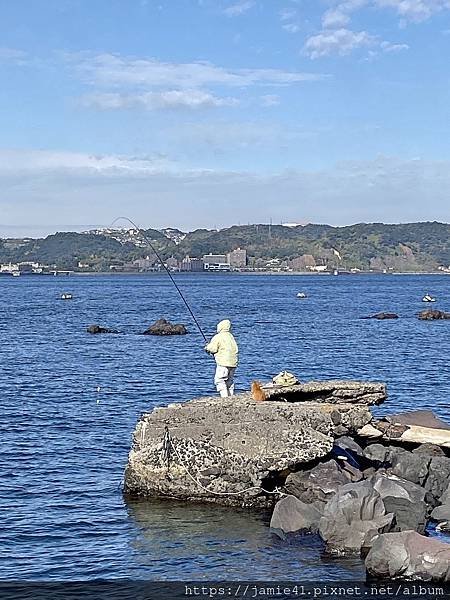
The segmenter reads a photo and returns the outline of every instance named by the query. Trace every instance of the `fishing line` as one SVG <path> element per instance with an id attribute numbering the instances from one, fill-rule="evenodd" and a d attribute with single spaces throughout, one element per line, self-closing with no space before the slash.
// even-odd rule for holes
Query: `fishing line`
<path id="1" fill-rule="evenodd" d="M 121 220 L 125 220 L 129 222 L 137 232 L 139 234 L 143 237 L 150 247 L 163 267 L 177 291 L 189 312 L 193 320 L 197 327 L 205 342 L 208 342 L 207 338 L 200 325 L 197 319 L 183 294 L 172 275 L 170 271 L 167 267 L 163 260 L 150 239 L 145 233 L 145 231 L 139 228 L 130 218 L 126 217 L 119 217 L 114 220 L 110 226 L 111 229 L 117 221 Z"/>

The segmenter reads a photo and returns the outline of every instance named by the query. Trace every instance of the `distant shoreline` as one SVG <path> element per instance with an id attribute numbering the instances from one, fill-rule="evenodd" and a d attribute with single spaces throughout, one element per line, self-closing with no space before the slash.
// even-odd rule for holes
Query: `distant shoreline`
<path id="1" fill-rule="evenodd" d="M 191 275 L 200 276 L 223 275 L 243 276 L 247 275 L 254 276 L 323 276 L 342 277 L 347 276 L 352 277 L 364 275 L 374 276 L 381 275 L 389 276 L 396 275 L 414 275 L 418 276 L 443 275 L 450 275 L 450 273 L 441 271 L 425 272 L 393 272 L 389 273 L 375 272 L 341 273 L 336 276 L 331 272 L 319 273 L 300 271 L 292 272 L 254 271 L 202 272 L 176 271 L 170 273 L 175 276 L 182 276 Z M 128 276 L 132 275 L 139 276 L 152 276 L 165 275 L 165 270 L 155 272 L 151 271 L 147 272 L 74 272 L 69 275 L 59 275 L 56 277 L 89 276 Z"/>

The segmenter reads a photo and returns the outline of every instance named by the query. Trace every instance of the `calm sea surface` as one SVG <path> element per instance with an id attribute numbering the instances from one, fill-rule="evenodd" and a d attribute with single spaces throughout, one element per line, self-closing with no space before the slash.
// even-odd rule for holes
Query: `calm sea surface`
<path id="1" fill-rule="evenodd" d="M 120 489 L 135 420 L 150 408 L 212 392 L 213 361 L 202 351 L 203 343 L 167 276 L 32 277 L 0 278 L 0 428 L 0 579 L 58 580 L 108 578 L 167 579 L 345 579 L 363 575 L 360 561 L 322 560 L 320 545 L 311 538 L 296 545 L 286 545 L 269 534 L 268 514 L 176 503 L 124 502 Z M 231 318 L 242 357 L 237 378 L 238 388 L 247 390 L 252 379 L 267 379 L 285 368 L 303 379 L 353 378 L 388 382 L 389 399 L 382 413 L 419 408 L 433 409 L 439 416 L 450 420 L 450 322 L 420 322 L 414 314 L 425 307 L 420 300 L 427 291 L 439 298 L 435 308 L 450 310 L 450 276 L 278 276 L 186 275 L 177 278 L 206 332 L 213 334 L 218 319 Z M 159 316 L 189 324 L 190 335 L 165 339 L 138 335 Z M 92 322 L 119 329 L 124 335 L 90 336 L 85 329 Z M 402 318 L 397 321 L 359 320 L 360 316 L 380 311 L 396 311 Z M 62 292 L 72 292 L 73 301 L 58 300 Z M 298 291 L 308 292 L 306 301 L 295 298 Z"/>

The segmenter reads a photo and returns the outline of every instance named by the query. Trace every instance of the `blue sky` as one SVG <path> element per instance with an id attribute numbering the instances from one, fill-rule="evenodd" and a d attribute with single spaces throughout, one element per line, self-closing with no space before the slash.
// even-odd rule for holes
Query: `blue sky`
<path id="1" fill-rule="evenodd" d="M 145 226 L 217 227 L 250 222 L 320 222 L 341 225 L 358 222 L 436 220 L 450 221 L 450 0 L 62 0 L 0 0 L 0 236 L 40 235 L 59 230 L 76 230 L 107 225 L 123 213 Z"/>

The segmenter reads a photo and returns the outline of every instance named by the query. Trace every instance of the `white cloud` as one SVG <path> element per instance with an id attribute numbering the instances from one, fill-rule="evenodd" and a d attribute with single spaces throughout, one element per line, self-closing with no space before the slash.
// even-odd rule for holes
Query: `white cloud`
<path id="1" fill-rule="evenodd" d="M 283 25 L 282 24 L 282 28 L 290 33 L 298 33 L 301 29 L 300 25 L 299 25 L 295 23 L 287 23 Z"/>
<path id="2" fill-rule="evenodd" d="M 245 87 L 256 85 L 286 85 L 310 81 L 317 81 L 322 80 L 327 76 L 322 74 L 290 71 L 275 69 L 229 69 L 206 62 L 178 63 L 163 62 L 155 59 L 142 59 L 111 54 L 93 55 L 89 53 L 70 54 L 66 57 L 69 63 L 78 75 L 87 84 L 111 88 L 126 87 L 142 88 L 167 87 L 174 89 L 192 89 L 210 86 Z"/>
<path id="3" fill-rule="evenodd" d="M 266 107 L 270 107 L 279 105 L 280 103 L 280 97 L 277 95 L 272 94 L 269 94 L 261 96 L 261 104 Z"/>
<path id="4" fill-rule="evenodd" d="M 284 8 L 279 12 L 279 16 L 282 23 L 282 28 L 286 31 L 293 34 L 298 33 L 301 29 L 299 21 L 298 13 L 296 9 L 288 8 Z"/>
<path id="5" fill-rule="evenodd" d="M 172 164 L 164 158 L 103 156 L 97 157 L 86 154 L 0 150 L 0 184 L 4 192 L 0 199 L 1 219 L 6 226 L 19 222 L 24 230 L 34 224 L 44 223 L 43 228 L 64 229 L 77 228 L 84 229 L 92 223 L 107 225 L 123 211 L 125 197 L 128 213 L 142 225 L 160 227 L 170 225 L 184 228 L 224 226 L 237 222 L 267 222 L 271 216 L 289 221 L 301 220 L 337 224 L 366 221 L 382 221 L 386 222 L 428 220 L 450 221 L 450 208 L 446 191 L 450 188 L 450 161 L 404 160 L 385 157 L 370 161 L 350 161 L 317 171 L 295 169 L 267 175 L 250 172 L 217 171 L 204 169 L 188 170 Z M 211 197 L 214 201 L 215 211 L 211 214 Z M 16 234 L 4 228 L 8 235 Z"/>
<path id="6" fill-rule="evenodd" d="M 19 50 L 10 48 L 0 47 L 0 63 L 4 62 L 5 63 L 10 63 L 21 66 L 27 64 L 28 60 L 28 56 L 26 52 Z"/>
<path id="7" fill-rule="evenodd" d="M 305 44 L 304 51 L 313 59 L 334 54 L 342 56 L 347 55 L 359 48 L 367 48 L 377 44 L 377 38 L 365 31 L 356 32 L 343 28 L 335 30 L 325 30 L 307 39 Z"/>
<path id="8" fill-rule="evenodd" d="M 150 92 L 138 94 L 104 93 L 99 93 L 87 94 L 81 98 L 81 104 L 86 107 L 91 107 L 98 108 L 102 110 L 110 110 L 140 108 L 150 111 L 164 109 L 175 109 L 182 108 L 189 109 L 212 108 L 227 106 L 236 106 L 240 102 L 235 98 L 228 97 L 222 98 L 218 97 L 208 92 L 193 89 L 195 90 L 172 90 L 157 92 Z"/>
<path id="9" fill-rule="evenodd" d="M 278 153 L 282 149 L 298 143 L 302 140 L 309 139 L 316 134 L 297 126 L 285 126 L 263 119 L 256 121 L 244 121 L 240 122 L 222 119 L 215 119 L 198 122 L 186 122 L 174 128 L 169 127 L 162 132 L 169 153 L 176 152 L 178 157 L 186 147 L 189 157 L 193 154 L 202 160 L 206 157 L 210 156 L 212 152 L 219 155 L 234 155 L 236 150 L 249 149 L 254 153 L 260 150 L 267 150 Z"/>
<path id="10" fill-rule="evenodd" d="M 405 44 L 399 44 L 391 43 L 387 41 L 383 41 L 382 43 L 381 41 L 380 47 L 382 51 L 387 53 L 404 51 L 409 49 L 409 45 Z"/>
<path id="11" fill-rule="evenodd" d="M 330 9 L 323 15 L 322 20 L 323 29 L 341 28 L 347 25 L 350 21 L 350 16 L 343 11 L 336 9 Z"/>
<path id="12" fill-rule="evenodd" d="M 140 157 L 113 155 L 99 155 L 62 151 L 26 150 L 8 150 L 2 149 L 0 153 L 0 176 L 14 174 L 19 175 L 35 173 L 39 174 L 65 172 L 69 171 L 74 173 L 82 171 L 86 174 L 93 173 L 100 174 L 104 173 L 115 174 L 140 174 L 145 173 L 149 174 L 169 170 L 172 164 L 164 157 L 157 156 L 153 157 Z"/>
<path id="13" fill-rule="evenodd" d="M 279 13 L 279 14 L 281 21 L 289 21 L 297 17 L 297 12 L 295 9 L 289 8 L 283 8 Z"/>
<path id="14" fill-rule="evenodd" d="M 313 58 L 335 53 L 340 54 L 347 54 L 356 48 L 363 46 L 371 46 L 370 39 L 374 40 L 379 38 L 366 32 L 351 32 L 349 26 L 353 14 L 364 8 L 368 8 L 381 10 L 388 9 L 394 10 L 401 18 L 400 25 L 404 26 L 409 22 L 419 23 L 427 20 L 437 13 L 450 9 L 450 0 L 335 0 L 334 6 L 323 13 L 322 20 L 322 31 L 308 39 L 306 46 L 307 53 Z M 379 42 L 379 52 L 393 52 L 409 49 L 408 44 L 393 44 L 389 42 Z M 369 51 L 367 55 L 371 58 L 377 55 L 378 51 Z M 335 35 L 331 32 L 336 29 Z"/>
<path id="15" fill-rule="evenodd" d="M 422 22 L 432 17 L 433 15 L 442 11 L 450 9 L 450 0 L 374 0 L 375 6 L 382 8 L 393 8 L 404 20 L 414 22 Z"/>
<path id="16" fill-rule="evenodd" d="M 370 0 L 345 0 L 339 2 L 335 7 L 330 9 L 325 12 L 322 18 L 322 26 L 324 29 L 341 28 L 347 26 L 349 23 L 351 14 L 367 5 Z"/>
<path id="17" fill-rule="evenodd" d="M 223 10 L 224 14 L 230 17 L 240 16 L 255 6 L 255 0 L 243 0 L 231 5 Z"/>

